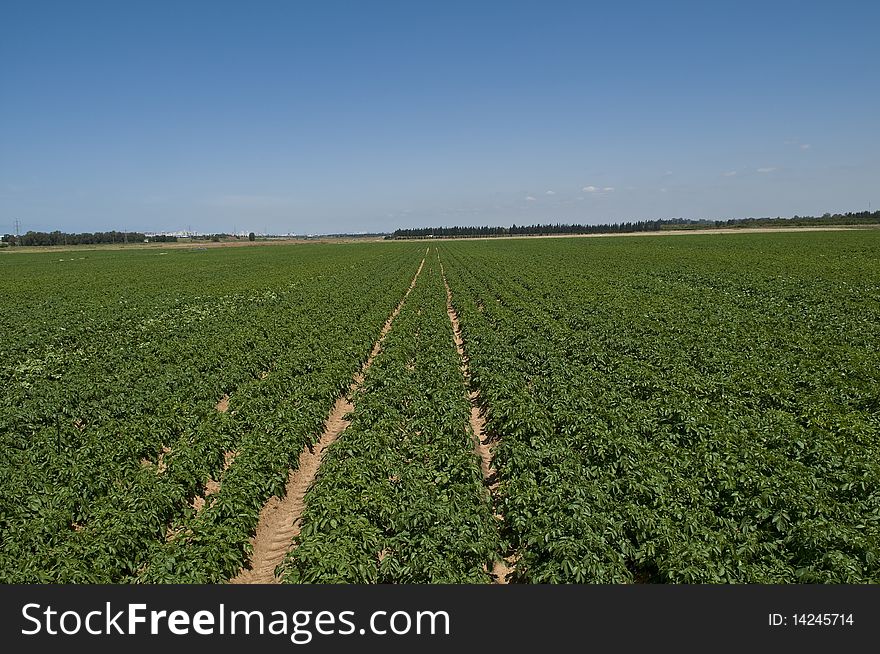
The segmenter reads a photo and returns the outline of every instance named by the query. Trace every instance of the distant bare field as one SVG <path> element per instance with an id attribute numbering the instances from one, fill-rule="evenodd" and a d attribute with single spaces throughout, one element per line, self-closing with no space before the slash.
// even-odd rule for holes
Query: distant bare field
<path id="1" fill-rule="evenodd" d="M 409 241 L 480 240 L 511 239 L 560 238 L 592 238 L 615 237 L 662 236 L 705 234 L 722 234 L 804 232 L 867 230 L 880 229 L 880 225 L 840 225 L 838 226 L 792 227 L 719 228 L 695 229 L 683 229 L 656 231 L 648 231 L 616 233 L 571 234 L 492 236 L 442 237 L 429 237 L 400 239 Z"/>
<path id="2" fill-rule="evenodd" d="M 0 249 L 0 253 L 27 252 L 49 252 L 140 249 L 193 249 L 243 247 L 320 243 L 358 243 L 384 241 L 381 237 L 372 236 L 364 237 L 329 237 L 291 238 L 250 241 L 195 242 L 103 244 L 64 246 L 33 246 L 11 247 Z M 839 226 L 793 227 L 720 228 L 668 230 L 644 232 L 579 234 L 518 235 L 508 236 L 431 237 L 400 239 L 407 241 L 442 241 L 555 238 L 594 238 L 617 237 L 702 235 L 719 234 L 749 234 L 793 232 L 824 232 L 880 229 L 880 225 L 843 225 Z"/>
<path id="3" fill-rule="evenodd" d="M 205 241 L 153 242 L 147 243 L 70 245 L 66 246 L 32 246 L 10 247 L 0 249 L 0 253 L 25 252 L 54 252 L 77 251 L 113 250 L 148 249 L 196 249 L 263 246 L 272 245 L 319 243 L 345 243 L 366 242 L 382 240 L 380 237 L 333 237 L 295 238 L 249 241 L 245 239 L 238 241 L 204 242 Z"/>

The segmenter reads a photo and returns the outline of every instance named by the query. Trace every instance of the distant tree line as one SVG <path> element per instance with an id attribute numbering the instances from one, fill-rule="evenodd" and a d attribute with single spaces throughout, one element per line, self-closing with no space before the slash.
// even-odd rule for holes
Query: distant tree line
<path id="1" fill-rule="evenodd" d="M 30 231 L 17 237 L 8 233 L 2 237 L 2 241 L 11 245 L 34 246 L 80 245 L 134 242 L 143 242 L 146 238 L 145 234 L 136 232 L 123 232 L 117 231 L 85 233 L 64 233 L 56 230 L 52 232 L 46 232 Z"/>
<path id="2" fill-rule="evenodd" d="M 817 217 L 796 215 L 790 218 L 756 218 L 734 219 L 723 221 L 713 221 L 716 227 L 753 227 L 786 225 L 795 226 L 820 226 L 880 224 L 880 211 L 869 212 L 864 210 L 863 212 L 849 212 L 841 214 L 837 213 L 833 214 L 827 213 Z"/>
<path id="3" fill-rule="evenodd" d="M 735 228 L 789 226 L 820 226 L 880 224 L 880 211 L 864 212 L 827 213 L 817 217 L 809 216 L 750 218 L 723 220 L 694 220 L 681 218 L 633 221 L 592 225 L 560 223 L 502 226 L 464 226 L 399 229 L 388 235 L 381 233 L 357 234 L 337 234 L 332 236 L 349 236 L 372 237 L 383 236 L 387 239 L 427 238 L 485 237 L 535 235 L 651 232 L 667 230 L 694 230 L 712 228 Z M 148 237 L 144 233 L 115 231 L 86 233 L 65 233 L 57 230 L 52 232 L 29 231 L 21 236 L 6 234 L 0 238 L 0 243 L 8 245 L 41 246 L 109 244 L 115 243 L 176 242 L 179 237 L 168 235 L 152 235 Z M 237 235 L 218 233 L 207 235 L 194 235 L 189 238 L 193 241 L 215 241 L 244 238 Z M 256 237 L 252 231 L 247 237 L 252 242 Z"/>
<path id="4" fill-rule="evenodd" d="M 779 226 L 819 226 L 880 224 L 880 211 L 870 212 L 865 211 L 836 214 L 827 213 L 820 217 L 796 216 L 789 218 L 753 218 L 722 220 L 662 219 L 588 225 L 563 223 L 502 226 L 463 226 L 398 229 L 386 239 L 428 238 L 485 237 L 528 235 L 619 233 L 648 232 L 670 230 Z"/>
<path id="5" fill-rule="evenodd" d="M 67 233 L 58 231 L 46 232 L 29 231 L 18 237 L 9 233 L 0 237 L 0 242 L 10 245 L 33 246 L 78 245 L 137 243 L 142 243 L 146 241 L 160 243 L 173 243 L 178 242 L 178 235 L 157 234 L 148 236 L 139 232 L 122 232 L 118 231 L 85 233 Z M 218 242 L 222 240 L 244 238 L 237 235 L 232 235 L 225 233 L 194 235 L 187 237 L 190 241 L 209 241 Z M 249 236 L 250 240 L 255 240 L 252 232 Z"/>
<path id="6" fill-rule="evenodd" d="M 501 226 L 463 226 L 428 228 L 398 229 L 392 234 L 391 238 L 409 238 L 442 237 L 448 238 L 478 236 L 483 237 L 525 235 L 580 234 L 618 232 L 660 231 L 666 223 L 671 225 L 673 221 L 656 220 L 592 225 L 558 223 L 552 224 L 513 225 L 509 227 Z M 685 225 L 687 221 L 681 221 L 677 224 Z"/>

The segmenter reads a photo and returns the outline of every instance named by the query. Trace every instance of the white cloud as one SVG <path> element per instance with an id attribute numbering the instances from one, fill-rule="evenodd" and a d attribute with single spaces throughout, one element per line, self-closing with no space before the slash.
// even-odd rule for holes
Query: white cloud
<path id="1" fill-rule="evenodd" d="M 811 149 L 811 144 L 802 142 L 800 139 L 793 138 L 795 139 L 788 139 L 783 143 L 790 146 L 797 146 L 800 150 L 805 151 Z"/>
<path id="2" fill-rule="evenodd" d="M 551 190 L 547 190 L 545 194 L 550 196 L 555 195 L 555 192 Z"/>
<path id="3" fill-rule="evenodd" d="M 723 173 L 723 176 L 728 177 L 732 177 L 737 175 L 737 171 L 729 171 Z"/>
<path id="4" fill-rule="evenodd" d="M 666 170 L 663 176 L 666 177 L 672 176 L 674 174 L 673 171 L 669 170 Z"/>
<path id="5" fill-rule="evenodd" d="M 582 191 L 588 193 L 592 195 L 599 196 L 609 193 L 613 192 L 616 188 L 610 186 L 604 187 L 599 187 L 591 185 L 582 188 Z"/>
<path id="6" fill-rule="evenodd" d="M 799 139 L 789 139 L 785 141 L 785 144 L 790 146 L 795 147 L 802 152 L 806 152 L 808 150 L 813 147 L 813 146 L 808 143 L 805 143 Z"/>
<path id="7" fill-rule="evenodd" d="M 660 188 L 660 192 L 662 193 L 666 193 L 668 192 L 667 188 L 663 187 L 665 188 Z"/>
<path id="8" fill-rule="evenodd" d="M 778 169 L 775 167 L 763 167 L 755 169 L 760 173 L 768 173 L 773 172 Z"/>
<path id="9" fill-rule="evenodd" d="M 531 196 L 526 196 L 526 201 L 535 201 L 536 199 L 535 197 Z"/>

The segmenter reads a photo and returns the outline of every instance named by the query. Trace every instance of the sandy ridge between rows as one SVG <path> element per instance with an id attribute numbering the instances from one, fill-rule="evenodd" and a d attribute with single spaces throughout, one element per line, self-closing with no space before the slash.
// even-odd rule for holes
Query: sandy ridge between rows
<path id="1" fill-rule="evenodd" d="M 470 423 L 474 437 L 475 452 L 479 457 L 483 477 L 488 483 L 488 487 L 492 497 L 493 505 L 496 504 L 498 487 L 497 472 L 493 465 L 492 446 L 487 441 L 486 421 L 479 408 L 479 391 L 473 388 L 469 367 L 469 360 L 465 352 L 461 329 L 457 312 L 452 304 L 452 293 L 446 277 L 442 262 L 440 262 L 441 273 L 446 291 L 447 311 L 452 327 L 454 341 L 461 363 L 460 367 L 468 389 L 470 408 Z M 491 574 L 497 584 L 506 584 L 509 576 L 512 572 L 513 558 L 495 560 Z M 503 516 L 496 512 L 495 517 L 498 521 L 503 521 Z"/>
<path id="2" fill-rule="evenodd" d="M 395 309 L 388 318 L 366 362 L 354 376 L 347 393 L 339 397 L 325 422 L 322 435 L 315 445 L 306 447 L 301 451 L 297 469 L 289 471 L 284 497 L 274 496 L 267 501 L 261 511 L 255 535 L 251 540 L 252 552 L 249 569 L 244 569 L 229 582 L 235 584 L 263 584 L 280 583 L 274 572 L 293 546 L 293 540 L 300 532 L 300 521 L 305 508 L 305 494 L 313 483 L 326 450 L 344 431 L 350 422 L 346 417 L 353 409 L 350 398 L 363 382 L 364 376 L 381 350 L 382 343 L 391 329 L 394 320 L 402 309 L 407 298 L 415 286 L 425 262 L 423 258 L 408 288 Z"/>

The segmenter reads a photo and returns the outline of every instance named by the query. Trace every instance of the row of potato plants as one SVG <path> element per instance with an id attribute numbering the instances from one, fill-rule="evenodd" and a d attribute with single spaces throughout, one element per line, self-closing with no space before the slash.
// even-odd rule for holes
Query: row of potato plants
<path id="1" fill-rule="evenodd" d="M 264 303 L 259 297 L 241 312 L 233 295 L 203 299 L 181 281 L 198 266 L 212 267 L 211 259 L 195 261 L 182 253 L 168 257 L 86 253 L 82 259 L 57 261 L 51 254 L 41 254 L 3 262 L 15 265 L 11 294 L 20 296 L 29 287 L 33 298 L 7 314 L 11 337 L 1 372 L 5 382 L 0 417 L 8 447 L 2 452 L 5 476 L 0 491 L 5 560 L 0 570 L 18 580 L 77 579 L 62 570 L 76 564 L 63 553 L 93 519 L 93 511 L 112 493 L 126 486 L 129 479 L 156 477 L 141 462 L 158 463 L 158 455 L 182 433 L 198 429 L 211 415 L 224 386 L 243 382 L 260 361 L 233 339 L 244 332 Z M 242 333 L 222 332 L 213 340 L 208 335 L 234 316 L 244 324 Z M 189 483 L 198 485 L 198 476 L 192 475 Z"/>
<path id="2" fill-rule="evenodd" d="M 584 240 L 443 244 L 441 248 L 462 324 L 472 375 L 485 406 L 490 433 L 500 438 L 495 457 L 506 540 L 517 557 L 514 582 L 579 582 L 772 583 L 785 582 L 863 583 L 880 580 L 880 321 L 880 233 L 864 233 Z"/>
<path id="3" fill-rule="evenodd" d="M 278 572 L 287 583 L 484 583 L 490 580 L 487 572 L 501 548 L 488 490 L 484 485 L 469 423 L 470 406 L 450 323 L 438 259 L 430 255 L 419 278 L 354 398 L 350 424 L 338 440 L 328 448 L 316 481 L 307 494 L 301 532 Z"/>
<path id="4" fill-rule="evenodd" d="M 11 278 L 13 295 L 25 288 L 51 290 L 54 294 L 3 316 L 12 338 L 0 372 L 5 388 L 0 405 L 3 479 L 0 483 L 0 524 L 4 545 L 0 560 L 2 581 L 127 582 L 147 573 L 172 528 L 193 518 L 192 500 L 223 470 L 226 451 L 240 454 L 226 473 L 255 486 L 252 504 L 276 491 L 279 462 L 301 445 L 333 393 L 343 387 L 368 351 L 384 320 L 414 272 L 419 250 L 344 248 L 272 248 L 219 252 L 170 251 L 166 257 L 151 252 L 88 253 L 75 277 L 49 254 L 21 255 Z M 275 430 L 286 424 L 290 439 L 276 438 L 279 452 L 259 454 L 265 443 L 253 434 Z M 301 408 L 279 417 L 278 398 L 286 398 L 290 387 L 302 388 Z M 223 394 L 231 396 L 228 413 L 218 413 L 214 406 Z M 238 536 L 239 567 L 245 558 L 246 536 Z M 364 288 L 362 275 L 373 282 Z"/>

